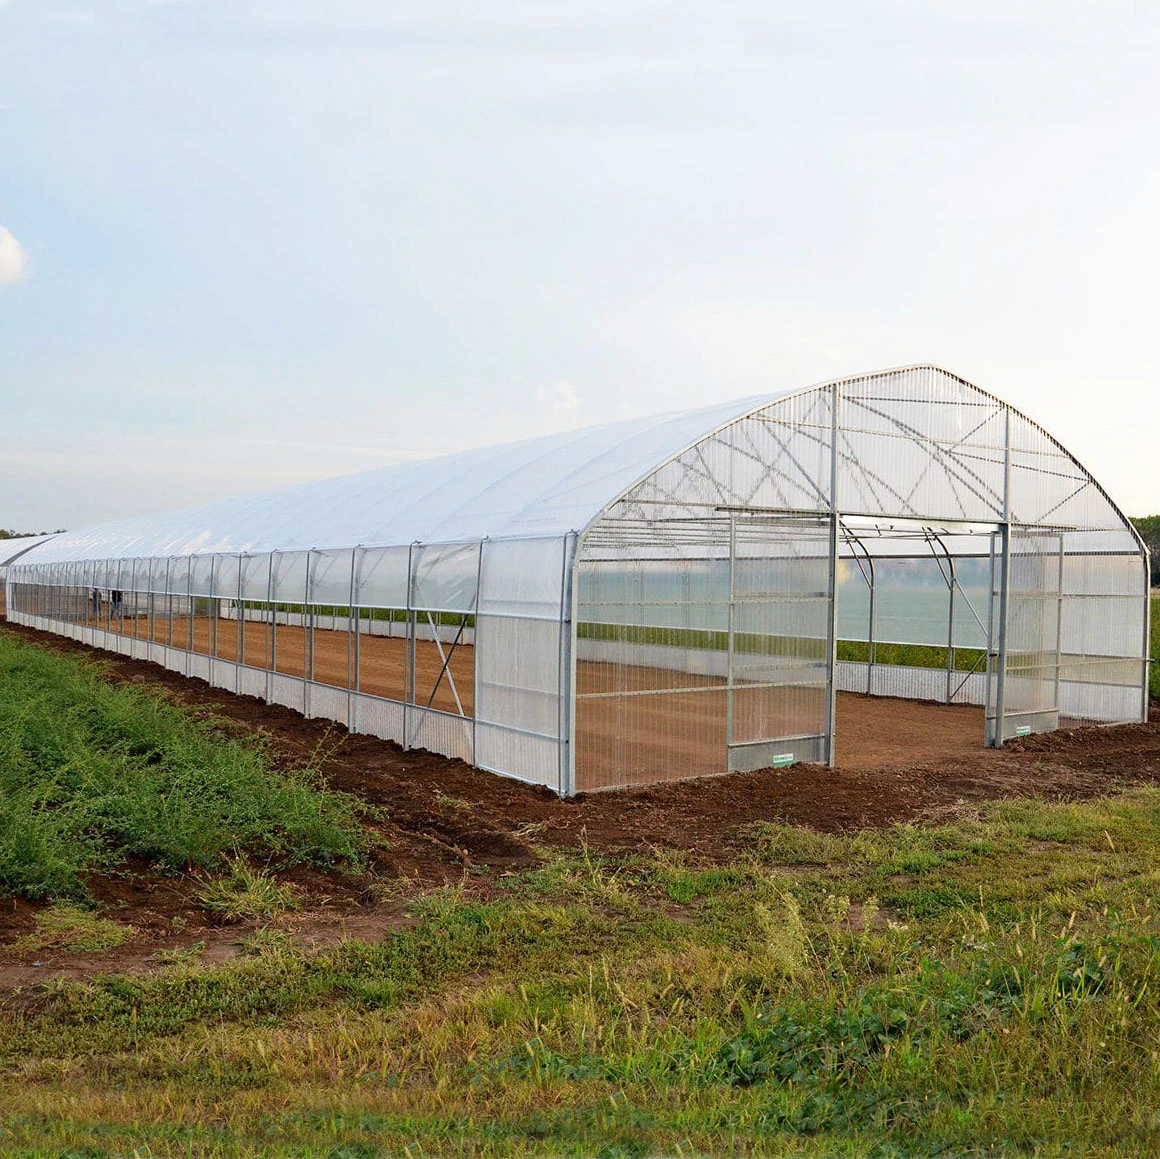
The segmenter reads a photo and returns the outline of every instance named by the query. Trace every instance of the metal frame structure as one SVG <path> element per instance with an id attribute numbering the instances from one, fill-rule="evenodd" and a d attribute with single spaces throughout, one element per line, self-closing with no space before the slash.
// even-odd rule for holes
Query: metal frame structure
<path id="1" fill-rule="evenodd" d="M 1147 549 L 1098 483 L 1042 428 L 986 392 L 935 366 L 912 366 L 681 414 L 621 423 L 308 485 L 249 499 L 66 533 L 28 546 L 6 574 L 10 618 L 114 649 L 415 747 L 428 748 L 571 795 L 579 791 L 797 761 L 836 762 L 836 693 L 847 690 L 985 705 L 987 744 L 1071 722 L 1112 723 L 1147 717 L 1148 591 Z M 870 601 L 864 632 L 843 622 L 842 576 L 864 583 Z M 891 607 L 893 582 L 915 608 L 929 605 L 928 628 Z M 933 661 L 906 660 L 924 645 L 938 653 Z"/>

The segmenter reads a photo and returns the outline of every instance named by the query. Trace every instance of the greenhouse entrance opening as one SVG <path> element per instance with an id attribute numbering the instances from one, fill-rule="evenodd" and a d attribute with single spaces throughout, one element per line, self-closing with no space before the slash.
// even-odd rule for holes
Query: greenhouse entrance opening
<path id="1" fill-rule="evenodd" d="M 942 522 L 937 524 L 920 520 L 843 517 L 838 565 L 836 684 L 843 693 L 979 709 L 971 715 L 970 731 L 980 745 L 993 742 L 1000 682 L 998 634 L 1002 626 L 1004 531 L 1000 524 Z M 849 706 L 837 713 L 836 764 L 863 762 L 862 746 L 882 750 L 883 734 L 892 730 L 874 719 L 870 708 Z M 962 743 L 963 719 L 936 715 L 925 721 L 918 712 L 881 709 L 895 721 L 899 757 L 904 759 L 919 727 L 947 732 L 948 752 Z M 874 733 L 874 742 L 861 745 L 862 732 Z"/>
<path id="2" fill-rule="evenodd" d="M 668 779 L 828 760 L 833 708 L 830 655 L 832 636 L 834 524 L 829 516 L 720 512 L 709 518 L 667 521 L 644 529 L 627 519 L 599 528 L 588 539 L 576 570 L 577 603 L 576 690 L 578 788 L 592 789 L 633 782 L 646 769 L 652 779 Z"/>

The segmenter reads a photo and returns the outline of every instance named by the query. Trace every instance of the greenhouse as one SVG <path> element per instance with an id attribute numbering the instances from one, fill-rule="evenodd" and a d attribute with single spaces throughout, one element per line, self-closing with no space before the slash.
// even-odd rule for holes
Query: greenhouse
<path id="1" fill-rule="evenodd" d="M 4 560 L 9 619 L 158 664 L 218 686 L 570 794 L 587 790 L 806 762 L 841 763 L 838 693 L 977 706 L 979 745 L 1071 725 L 1141 721 L 1147 716 L 1148 562 L 1144 544 L 1095 479 L 1041 427 L 988 393 L 939 368 L 918 365 L 681 413 L 614 423 L 51 536 Z"/>

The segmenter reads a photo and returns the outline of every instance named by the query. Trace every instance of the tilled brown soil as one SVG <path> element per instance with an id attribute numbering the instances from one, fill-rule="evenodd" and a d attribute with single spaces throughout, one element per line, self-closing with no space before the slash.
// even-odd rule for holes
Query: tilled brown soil
<path id="1" fill-rule="evenodd" d="M 848 758 L 838 769 L 803 766 L 588 794 L 563 802 L 550 791 L 491 774 L 426 751 L 405 751 L 393 742 L 348 733 L 340 724 L 304 718 L 290 709 L 229 693 L 145 662 L 95 651 L 68 639 L 8 624 L 2 629 L 44 647 L 99 660 L 112 680 L 160 687 L 178 703 L 213 713 L 266 740 L 279 761 L 298 766 L 322 752 L 322 772 L 329 784 L 381 808 L 378 826 L 387 846 L 378 856 L 377 878 L 402 879 L 412 888 L 467 879 L 484 893 L 496 876 L 537 862 L 536 846 L 619 851 L 654 847 L 683 849 L 708 858 L 728 857 L 743 842 L 745 827 L 762 820 L 779 820 L 831 832 L 952 816 L 985 800 L 1028 795 L 1067 800 L 1095 797 L 1135 783 L 1160 781 L 1160 713 L 1154 708 L 1149 724 L 1070 730 L 1012 741 L 1001 751 L 983 749 L 980 710 L 842 696 L 839 711 L 839 754 Z M 92 969 L 148 969 L 149 955 L 164 947 L 205 940 L 208 952 L 237 940 L 236 932 L 215 930 L 196 903 L 197 880 L 162 878 L 132 866 L 125 873 L 92 881 L 91 888 L 113 916 L 137 926 L 153 948 L 145 950 L 136 939 L 121 950 L 94 957 Z M 403 901 L 383 902 L 369 879 L 299 870 L 291 874 L 313 903 L 311 912 L 289 922 L 303 938 L 323 942 L 346 933 L 367 936 L 402 922 Z M 19 900 L 1 899 L 0 947 L 31 929 L 35 907 Z M 43 977 L 43 968 L 22 961 L 6 964 L 0 948 L 0 982 L 9 989 Z M 70 964 L 66 972 L 92 972 L 87 962 Z M 49 954 L 41 966 L 62 964 Z"/>

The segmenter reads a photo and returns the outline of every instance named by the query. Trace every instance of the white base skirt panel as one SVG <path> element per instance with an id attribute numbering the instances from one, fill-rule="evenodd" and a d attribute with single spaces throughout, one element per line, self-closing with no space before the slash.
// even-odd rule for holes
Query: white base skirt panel
<path id="1" fill-rule="evenodd" d="M 837 665 L 836 681 L 838 690 L 884 697 L 892 697 L 946 703 L 948 682 L 946 669 L 921 668 L 898 665 L 875 664 L 870 673 L 870 687 L 867 689 L 867 664 L 840 660 Z M 953 704 L 985 705 L 986 700 L 986 675 L 981 672 L 972 673 L 954 672 L 951 678 L 950 686 Z"/>

